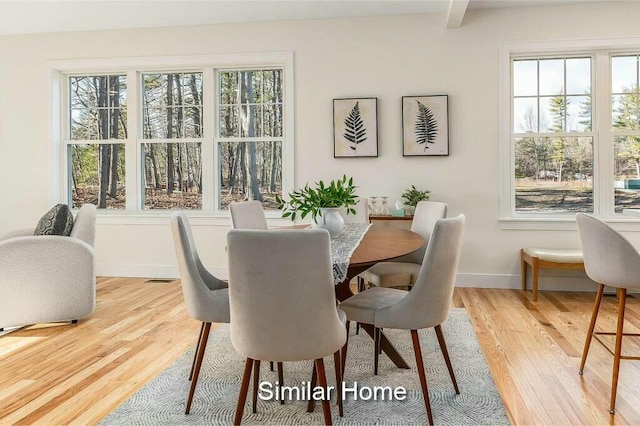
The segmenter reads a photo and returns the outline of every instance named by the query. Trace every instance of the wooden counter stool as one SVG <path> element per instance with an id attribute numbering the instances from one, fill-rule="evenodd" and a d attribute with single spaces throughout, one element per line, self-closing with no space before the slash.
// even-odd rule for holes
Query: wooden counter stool
<path id="1" fill-rule="evenodd" d="M 527 268 L 527 264 L 531 265 L 532 269 L 532 300 L 537 302 L 538 284 L 538 268 L 557 269 L 565 269 L 584 270 L 582 251 L 577 249 L 555 249 L 533 248 L 525 248 L 521 250 L 521 262 L 522 292 L 526 291 L 526 285 L 527 281 L 526 276 Z"/>

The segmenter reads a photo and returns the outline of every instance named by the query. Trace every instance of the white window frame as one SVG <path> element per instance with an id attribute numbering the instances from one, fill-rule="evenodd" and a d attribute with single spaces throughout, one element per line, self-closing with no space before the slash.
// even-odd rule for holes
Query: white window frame
<path id="1" fill-rule="evenodd" d="M 512 60 L 520 58 L 568 57 L 584 55 L 592 57 L 592 127 L 591 134 L 593 138 L 593 168 L 594 214 L 607 221 L 619 224 L 618 229 L 634 231 L 640 231 L 640 217 L 631 213 L 615 214 L 614 209 L 613 167 L 614 155 L 612 142 L 614 134 L 611 128 L 610 83 L 610 55 L 640 52 L 640 38 L 636 37 L 623 38 L 546 41 L 506 42 L 501 44 L 499 55 L 499 201 L 499 216 L 498 221 L 501 229 L 568 230 L 576 230 L 575 215 L 546 213 L 540 214 L 515 212 L 515 181 L 513 173 L 515 166 L 515 148 L 512 142 L 513 123 Z"/>
<path id="2" fill-rule="evenodd" d="M 102 143 L 124 143 L 126 160 L 126 210 L 98 209 L 99 223 L 130 224 L 163 223 L 176 210 L 155 210 L 143 209 L 142 148 L 144 143 L 167 142 L 163 140 L 147 140 L 142 138 L 141 125 L 142 106 L 140 101 L 142 73 L 186 71 L 203 72 L 203 106 L 202 169 L 203 189 L 202 210 L 188 210 L 190 216 L 195 217 L 197 222 L 229 225 L 228 210 L 217 209 L 217 179 L 218 159 L 215 141 L 216 69 L 257 69 L 279 67 L 283 69 L 283 81 L 282 194 L 290 193 L 294 187 L 294 85 L 293 52 L 269 52 L 265 53 L 123 58 L 110 58 L 48 61 L 46 65 L 48 104 L 48 126 L 50 130 L 47 148 L 50 160 L 49 173 L 51 182 L 49 198 L 51 203 L 69 200 L 67 144 L 66 142 L 68 127 L 64 124 L 68 114 L 67 96 L 68 77 L 72 75 L 94 75 L 125 74 L 127 78 L 127 117 L 128 139 L 118 140 L 106 140 Z M 280 211 L 265 211 L 269 220 L 280 219 Z M 169 142 L 200 142 L 200 139 L 180 139 Z"/>

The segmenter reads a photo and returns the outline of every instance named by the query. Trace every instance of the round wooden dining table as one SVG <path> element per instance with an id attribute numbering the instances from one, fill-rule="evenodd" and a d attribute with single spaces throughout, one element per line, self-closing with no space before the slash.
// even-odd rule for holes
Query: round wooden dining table
<path id="1" fill-rule="evenodd" d="M 386 227 L 385 228 L 372 226 L 368 230 L 350 258 L 346 279 L 336 285 L 336 297 L 339 301 L 343 301 L 354 295 L 349 282 L 355 277 L 377 263 L 390 260 L 413 252 L 421 248 L 425 240 L 418 234 L 405 229 Z M 386 337 L 382 333 L 381 340 L 381 350 L 400 368 L 410 368 Z M 373 324 L 361 324 L 362 328 L 373 338 Z"/>

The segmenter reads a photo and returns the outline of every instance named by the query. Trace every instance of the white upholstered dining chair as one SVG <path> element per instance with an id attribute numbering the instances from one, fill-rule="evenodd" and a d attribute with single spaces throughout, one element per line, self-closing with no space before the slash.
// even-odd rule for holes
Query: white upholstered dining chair
<path id="1" fill-rule="evenodd" d="M 416 282 L 425 253 L 434 227 L 437 220 L 446 217 L 447 207 L 446 203 L 430 201 L 422 201 L 417 204 L 411 227 L 411 231 L 420 235 L 425 241 L 423 246 L 416 251 L 391 261 L 383 262 L 378 263 L 359 275 L 366 283 L 380 287 L 386 287 L 411 286 Z M 365 289 L 360 286 L 359 290 Z"/>
<path id="2" fill-rule="evenodd" d="M 583 374 L 590 345 L 593 336 L 614 355 L 610 401 L 610 413 L 614 415 L 615 411 L 619 371 L 621 359 L 640 359 L 636 356 L 622 356 L 622 336 L 639 336 L 636 333 L 623 333 L 627 289 L 640 289 L 640 252 L 623 236 L 604 222 L 590 215 L 578 213 L 576 217 L 583 251 L 584 264 L 587 275 L 599 285 L 588 331 L 586 337 L 579 373 Z M 617 291 L 618 302 L 617 325 L 616 332 L 594 332 L 597 318 L 605 286 L 615 287 Z M 599 335 L 615 335 L 615 348 L 612 352 L 604 342 L 599 339 Z"/>
<path id="3" fill-rule="evenodd" d="M 261 201 L 251 200 L 253 201 L 234 202 L 230 203 L 229 207 L 232 225 L 233 229 L 268 229 L 268 226 Z"/>
<path id="4" fill-rule="evenodd" d="M 276 232 L 261 230 L 231 230 L 227 237 L 229 261 L 229 293 L 231 313 L 231 338 L 234 348 L 247 359 L 237 405 L 234 424 L 239 425 L 242 418 L 252 370 L 254 376 L 253 399 L 253 411 L 256 412 L 256 397 L 260 368 L 260 361 L 269 360 L 280 362 L 291 361 L 314 360 L 320 385 L 327 388 L 323 357 L 333 354 L 339 395 L 341 381 L 340 352 L 346 341 L 345 315 L 336 309 L 329 234 L 326 230 L 315 229 L 311 230 L 287 230 Z M 331 424 L 331 414 L 328 399 L 322 402 L 325 424 Z"/>
<path id="5" fill-rule="evenodd" d="M 172 215 L 171 224 L 182 289 L 188 315 L 202 323 L 189 378 L 192 381 L 184 413 L 189 414 L 211 326 L 211 323 L 229 323 L 230 317 L 228 289 L 226 283 L 218 279 L 207 271 L 202 264 L 198 255 L 193 237 L 187 217 L 184 213 L 179 212 Z"/>
<path id="6" fill-rule="evenodd" d="M 341 303 L 340 307 L 347 315 L 348 320 L 374 325 L 374 368 L 377 375 L 378 355 L 380 351 L 380 334 L 382 329 L 389 328 L 411 330 L 414 351 L 429 423 L 433 425 L 433 420 L 422 356 L 417 330 L 434 327 L 456 394 L 460 393 L 458 387 L 448 353 L 441 326 L 448 316 L 453 294 L 465 222 L 465 216 L 461 214 L 456 217 L 438 220 L 435 225 L 416 281 L 411 291 L 380 287 L 375 287 L 355 295 Z"/>
<path id="7" fill-rule="evenodd" d="M 233 202 L 229 205 L 231 221 L 233 229 L 248 229 L 265 230 L 269 228 L 261 201 L 251 200 L 252 201 Z M 284 383 L 283 364 L 279 362 L 277 366 L 280 385 Z M 270 363 L 270 371 L 274 370 L 273 360 Z"/>

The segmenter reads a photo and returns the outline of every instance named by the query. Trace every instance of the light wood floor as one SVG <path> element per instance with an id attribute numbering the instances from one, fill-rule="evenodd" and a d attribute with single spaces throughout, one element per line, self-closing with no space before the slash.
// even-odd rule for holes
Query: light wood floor
<path id="1" fill-rule="evenodd" d="M 100 278 L 98 282 L 98 306 L 93 316 L 75 325 L 68 324 L 25 329 L 0 337 L 0 424 L 94 424 L 128 397 L 195 344 L 200 324 L 186 316 L 178 281 L 171 283 L 146 283 L 144 279 Z M 512 423 L 520 424 L 640 424 L 640 361 L 622 361 L 616 416 L 609 416 L 608 409 L 612 359 L 607 351 L 594 341 L 584 375 L 578 376 L 580 357 L 595 294 L 559 292 L 541 292 L 538 303 L 530 302 L 530 295 L 515 290 L 455 289 L 454 306 L 467 308 Z M 627 304 L 626 331 L 640 332 L 640 300 L 632 297 Z M 615 329 L 615 297 L 606 297 L 598 324 L 600 328 Z M 632 340 L 626 340 L 622 351 L 640 353 L 640 346 Z"/>

